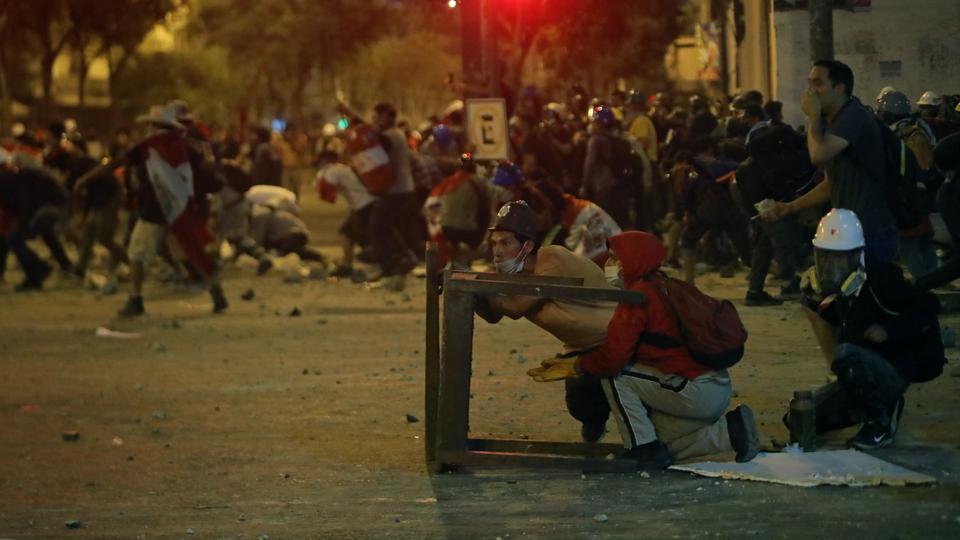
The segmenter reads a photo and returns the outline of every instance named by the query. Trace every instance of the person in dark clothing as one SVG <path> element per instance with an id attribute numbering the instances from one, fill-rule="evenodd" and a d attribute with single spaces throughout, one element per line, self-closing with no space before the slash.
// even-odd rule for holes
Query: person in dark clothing
<path id="1" fill-rule="evenodd" d="M 85 275 L 93 250 L 94 242 L 99 243 L 107 249 L 110 255 L 107 291 L 115 290 L 116 284 L 115 270 L 120 263 L 128 261 L 125 249 L 116 241 L 116 233 L 119 227 L 119 211 L 125 198 L 122 182 L 118 181 L 114 174 L 107 172 L 87 178 L 82 184 L 76 181 L 81 177 L 98 166 L 97 160 L 86 156 L 72 154 L 68 152 L 62 152 L 55 156 L 48 157 L 47 162 L 51 167 L 61 171 L 66 175 L 65 188 L 73 194 L 77 206 L 76 210 L 82 214 L 78 260 L 76 267 L 77 275 Z"/>
<path id="2" fill-rule="evenodd" d="M 892 262 L 898 257 L 896 223 L 887 200 L 883 182 L 885 177 L 884 160 L 876 158 L 884 154 L 881 127 L 869 109 L 853 96 L 854 78 L 852 70 L 843 63 L 832 61 L 816 61 L 809 75 L 809 88 L 803 97 L 802 106 L 807 119 L 807 144 L 811 162 L 824 168 L 826 179 L 805 195 L 793 201 L 777 203 L 774 210 L 776 217 L 829 203 L 833 208 L 847 208 L 855 212 L 863 226 L 866 242 L 866 258 L 876 262 Z"/>
<path id="3" fill-rule="evenodd" d="M 56 180 L 41 169 L 27 168 L 5 168 L 0 174 L 0 204 L 4 216 L 8 216 L 13 224 L 5 238 L 5 249 L 0 251 L 0 255 L 5 261 L 8 249 L 15 254 L 25 275 L 24 281 L 17 287 L 17 291 L 39 290 L 52 270 L 27 244 L 28 240 L 40 236 L 46 244 L 63 271 L 71 273 L 75 271 L 59 239 L 57 229 L 68 196 Z"/>
<path id="4" fill-rule="evenodd" d="M 828 325 L 835 340 L 821 341 L 831 361 L 831 370 L 837 377 L 842 389 L 817 407 L 816 427 L 819 433 L 861 424 L 860 430 L 849 442 L 850 446 L 863 450 L 880 448 L 893 442 L 904 406 L 904 394 L 909 384 L 931 380 L 940 374 L 945 363 L 944 352 L 938 320 L 939 303 L 932 293 L 918 291 L 906 281 L 899 267 L 891 263 L 864 263 L 865 244 L 862 226 L 854 212 L 846 209 L 832 209 L 821 221 L 813 241 L 816 265 L 807 275 L 804 290 L 804 305 L 817 317 Z"/>
<path id="5" fill-rule="evenodd" d="M 628 183 L 616 166 L 618 147 L 628 143 L 620 140 L 618 122 L 612 108 L 605 106 L 597 106 L 593 114 L 593 134 L 589 137 L 580 193 L 580 197 L 595 202 L 614 219 L 621 228 L 626 227 L 630 222 L 630 204 L 635 188 Z"/>
<path id="6" fill-rule="evenodd" d="M 722 161 L 705 154 L 695 155 L 685 152 L 678 155 L 671 175 L 675 180 L 675 186 L 678 214 L 682 214 L 685 223 L 680 246 L 685 281 L 694 283 L 697 244 L 710 231 L 726 234 L 732 242 L 744 264 L 749 264 L 751 257 L 747 220 L 743 214 L 737 210 L 731 192 L 729 182 L 733 179 L 737 166 L 735 162 Z"/>
<path id="7" fill-rule="evenodd" d="M 257 127 L 253 131 L 255 141 L 251 145 L 251 176 L 256 184 L 262 184 L 282 186 L 283 166 L 282 158 L 271 143 L 271 133 L 267 128 Z"/>
<path id="8" fill-rule="evenodd" d="M 952 256 L 948 257 L 940 267 L 916 280 L 916 286 L 922 290 L 928 290 L 943 286 L 960 277 L 960 255 L 956 251 L 956 247 L 960 245 L 960 179 L 957 174 L 960 169 L 960 133 L 956 133 L 941 140 L 934 149 L 933 160 L 935 168 L 945 177 L 936 195 L 936 205 L 954 245 L 954 251 Z"/>
<path id="9" fill-rule="evenodd" d="M 751 156 L 737 168 L 736 186 L 744 204 L 743 210 L 752 217 L 759 217 L 756 206 L 765 200 L 778 201 L 793 200 L 809 181 L 814 172 L 799 136 L 788 127 L 767 125 L 752 132 L 753 136 L 747 148 Z M 798 227 L 795 216 L 788 216 L 778 221 L 753 220 L 757 227 L 750 271 L 748 278 L 749 284 L 745 302 L 749 306 L 779 305 L 783 301 L 765 292 L 764 285 L 772 260 L 776 259 L 781 276 L 790 282 L 781 289 L 781 295 L 799 295 L 799 278 L 796 272 L 798 255 L 803 251 L 799 245 Z"/>

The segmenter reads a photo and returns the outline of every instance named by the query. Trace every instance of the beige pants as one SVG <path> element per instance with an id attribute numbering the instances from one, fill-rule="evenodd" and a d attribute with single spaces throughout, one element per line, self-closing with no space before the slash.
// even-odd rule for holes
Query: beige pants
<path id="1" fill-rule="evenodd" d="M 637 364 L 625 367 L 620 375 L 602 380 L 602 385 L 625 447 L 629 449 L 658 439 L 668 445 L 675 459 L 682 460 L 698 456 L 732 451 L 725 415 L 733 391 L 726 370 L 709 372 L 693 380 L 688 380 L 676 375 L 667 375 L 650 366 Z"/>
<path id="2" fill-rule="evenodd" d="M 159 252 L 161 244 L 165 240 L 167 229 L 166 225 L 147 222 L 139 219 L 134 226 L 128 248 L 128 257 L 131 262 L 138 262 L 148 266 L 155 259 Z"/>

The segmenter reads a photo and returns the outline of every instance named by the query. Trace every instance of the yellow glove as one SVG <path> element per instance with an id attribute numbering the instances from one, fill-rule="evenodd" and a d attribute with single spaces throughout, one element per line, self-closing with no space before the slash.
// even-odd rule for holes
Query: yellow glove
<path id="1" fill-rule="evenodd" d="M 542 362 L 541 367 L 531 369 L 526 373 L 537 382 L 549 382 L 562 380 L 579 376 L 574 367 L 575 359 L 571 358 L 568 359 L 549 359 Z"/>

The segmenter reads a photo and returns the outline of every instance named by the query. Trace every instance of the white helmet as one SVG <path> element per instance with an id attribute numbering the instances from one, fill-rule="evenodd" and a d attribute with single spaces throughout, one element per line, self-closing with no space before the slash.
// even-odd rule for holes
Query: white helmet
<path id="1" fill-rule="evenodd" d="M 862 249 L 865 245 L 864 235 L 862 225 L 854 212 L 848 209 L 840 208 L 834 208 L 821 219 L 812 243 L 816 248 L 833 251 L 848 251 L 858 249 Z"/>
<path id="2" fill-rule="evenodd" d="M 884 86 L 880 91 L 876 99 L 877 103 L 879 103 L 886 94 L 892 92 L 897 91 L 895 90 L 897 89 L 892 86 Z"/>
<path id="3" fill-rule="evenodd" d="M 917 102 L 917 106 L 940 106 L 941 102 L 941 96 L 935 92 L 928 90 L 923 93 Z"/>

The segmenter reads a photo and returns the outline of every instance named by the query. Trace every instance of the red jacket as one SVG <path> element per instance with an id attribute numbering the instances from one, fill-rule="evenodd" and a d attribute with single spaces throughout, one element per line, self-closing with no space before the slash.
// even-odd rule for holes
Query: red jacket
<path id="1" fill-rule="evenodd" d="M 609 242 L 611 250 L 621 262 L 625 289 L 646 293 L 646 302 L 642 304 L 620 303 L 608 325 L 607 340 L 600 348 L 582 357 L 579 362 L 581 372 L 599 376 L 617 376 L 628 363 L 635 362 L 655 367 L 665 374 L 675 374 L 692 379 L 711 370 L 694 361 L 681 341 L 676 319 L 657 292 L 655 279 L 659 279 L 655 272 L 664 260 L 666 252 L 659 240 L 653 235 L 637 231 L 629 231 L 610 237 Z"/>

